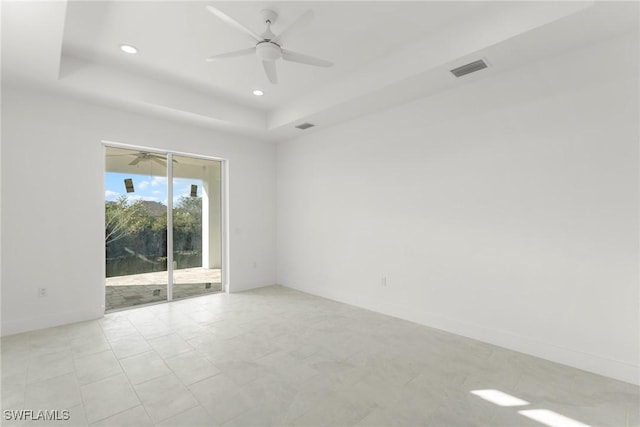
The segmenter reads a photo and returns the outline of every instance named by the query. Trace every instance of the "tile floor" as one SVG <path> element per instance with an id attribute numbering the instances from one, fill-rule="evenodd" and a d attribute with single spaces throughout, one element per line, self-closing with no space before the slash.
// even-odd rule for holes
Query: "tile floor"
<path id="1" fill-rule="evenodd" d="M 349 426 L 544 426 L 518 412 L 522 410 L 548 410 L 581 423 L 574 426 L 639 426 L 638 387 L 368 311 L 276 286 L 243 293 L 213 295 L 108 314 L 101 319 L 2 338 L 2 409 L 70 410 L 70 420 L 27 423 L 3 420 L 2 425 L 184 426 Z M 530 402 L 522 407 L 502 407 L 471 394 L 471 390 L 494 389 Z"/>

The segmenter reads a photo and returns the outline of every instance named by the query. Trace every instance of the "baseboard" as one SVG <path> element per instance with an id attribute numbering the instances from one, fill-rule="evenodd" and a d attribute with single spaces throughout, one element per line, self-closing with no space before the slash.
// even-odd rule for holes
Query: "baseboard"
<path id="1" fill-rule="evenodd" d="M 44 316 L 31 316 L 21 319 L 8 321 L 3 318 L 1 329 L 1 336 L 7 336 L 25 332 L 54 327 L 78 322 L 97 319 L 103 317 L 104 312 L 100 309 L 90 309 L 67 311 Z"/>
<path id="2" fill-rule="evenodd" d="M 363 304 L 361 299 L 350 298 L 330 292 L 310 292 L 304 289 L 283 285 L 286 287 L 387 315 L 476 340 L 572 367 L 636 385 L 640 385 L 640 365 L 628 363 L 560 346 L 504 331 L 488 328 L 481 325 L 464 322 L 405 306 L 397 306 L 387 300 L 379 304 Z"/>
<path id="3" fill-rule="evenodd" d="M 232 293 L 242 292 L 265 287 L 274 286 L 273 282 L 268 284 L 260 283 L 251 284 L 253 283 L 238 284 L 235 284 L 235 283 L 230 286 L 229 287 L 229 292 Z"/>

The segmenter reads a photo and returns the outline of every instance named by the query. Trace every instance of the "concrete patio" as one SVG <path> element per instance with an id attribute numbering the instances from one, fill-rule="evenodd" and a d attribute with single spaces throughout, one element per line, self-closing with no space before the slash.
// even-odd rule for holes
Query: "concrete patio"
<path id="1" fill-rule="evenodd" d="M 164 301 L 167 299 L 167 271 L 148 273 L 111 277 L 106 279 L 106 290 L 105 307 L 106 311 L 134 306 L 138 305 Z M 198 267 L 185 269 L 174 270 L 173 300 L 199 295 L 218 292 L 222 291 L 221 278 L 221 269 L 207 269 Z"/>

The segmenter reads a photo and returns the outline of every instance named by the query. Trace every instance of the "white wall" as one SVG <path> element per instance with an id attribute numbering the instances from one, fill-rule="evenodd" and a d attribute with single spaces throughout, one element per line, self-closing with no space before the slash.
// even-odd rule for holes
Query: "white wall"
<path id="1" fill-rule="evenodd" d="M 591 46 L 517 70 L 499 73 L 426 99 L 302 136 L 278 146 L 278 281 L 282 285 L 356 305 L 638 384 L 639 337 L 638 318 L 638 47 L 637 34 Z M 381 277 L 387 277 L 387 287 L 381 286 Z"/>
<path id="2" fill-rule="evenodd" d="M 99 317 L 103 314 L 104 294 L 104 190 L 103 185 L 104 155 L 101 139 L 111 141 L 225 158 L 229 160 L 230 262 L 230 289 L 236 291 L 275 283 L 275 148 L 272 144 L 151 118 L 28 90 L 3 87 L 2 100 L 2 228 L 2 335 Z M 40 286 L 48 288 L 49 296 L 38 299 L 37 290 Z"/>

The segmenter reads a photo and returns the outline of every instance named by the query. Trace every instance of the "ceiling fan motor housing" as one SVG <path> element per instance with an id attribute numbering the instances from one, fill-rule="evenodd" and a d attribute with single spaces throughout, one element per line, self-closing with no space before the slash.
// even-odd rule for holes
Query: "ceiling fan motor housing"
<path id="1" fill-rule="evenodd" d="M 313 12 L 309 9 L 301 15 L 277 36 L 271 30 L 271 26 L 277 18 L 277 13 L 272 10 L 266 9 L 262 11 L 262 16 L 266 25 L 266 31 L 259 35 L 211 5 L 207 5 L 206 9 L 224 22 L 251 37 L 257 44 L 253 47 L 208 57 L 206 62 L 213 62 L 219 59 L 250 55 L 255 54 L 261 62 L 268 79 L 273 85 L 278 83 L 276 64 L 278 59 L 321 67 L 331 67 L 333 63 L 315 57 L 281 49 L 281 40 L 285 40 L 298 28 L 308 23 L 313 17 Z"/>
<path id="2" fill-rule="evenodd" d="M 282 57 L 282 53 L 281 48 L 277 44 L 267 41 L 257 43 L 256 48 L 256 52 L 259 59 L 265 61 L 274 61 Z"/>

